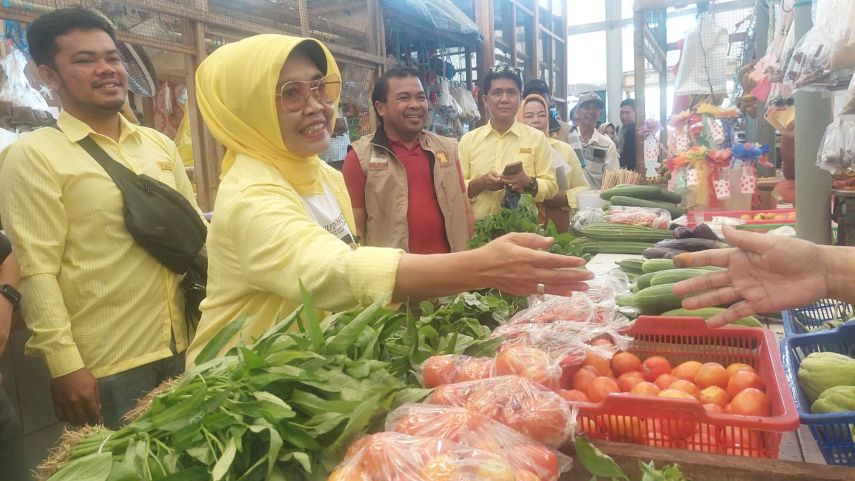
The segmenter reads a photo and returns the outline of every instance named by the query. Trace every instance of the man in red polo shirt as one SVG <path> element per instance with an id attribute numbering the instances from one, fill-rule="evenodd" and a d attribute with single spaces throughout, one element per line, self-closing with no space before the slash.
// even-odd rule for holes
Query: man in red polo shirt
<path id="1" fill-rule="evenodd" d="M 361 138 L 352 144 L 344 161 L 343 174 L 350 196 L 360 241 L 363 245 L 400 248 L 415 254 L 444 253 L 465 250 L 472 228 L 472 217 L 457 156 L 457 141 L 423 130 L 429 112 L 425 93 L 416 71 L 407 67 L 388 70 L 375 84 L 372 99 L 380 124 L 376 132 Z"/>

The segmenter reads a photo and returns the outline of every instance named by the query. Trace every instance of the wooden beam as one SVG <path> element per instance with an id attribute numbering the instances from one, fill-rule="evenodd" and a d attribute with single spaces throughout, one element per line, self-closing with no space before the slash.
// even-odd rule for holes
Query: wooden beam
<path id="1" fill-rule="evenodd" d="M 219 164 L 220 158 L 216 156 L 213 138 L 202 120 L 197 101 L 195 79 L 195 72 L 199 65 L 206 56 L 204 25 L 199 21 L 190 22 L 188 36 L 194 39 L 195 45 L 195 55 L 187 59 L 185 66 L 186 85 L 188 92 L 188 101 L 187 105 L 194 163 L 194 177 L 196 185 L 197 201 L 203 211 L 208 212 L 213 209 L 219 178 Z"/>
<path id="2" fill-rule="evenodd" d="M 517 21 L 516 14 L 516 4 L 509 0 L 505 0 L 503 3 L 503 14 L 502 16 L 504 23 L 502 30 L 503 34 L 502 40 L 506 44 L 509 51 L 511 65 L 515 67 L 517 62 L 516 37 L 516 25 Z"/>
<path id="3" fill-rule="evenodd" d="M 143 97 L 141 100 L 143 110 L 143 114 L 142 125 L 150 128 L 154 128 L 154 97 Z"/>
<path id="4" fill-rule="evenodd" d="M 352 0 L 352 1 L 317 7 L 312 7 L 310 13 L 317 16 L 351 10 L 361 10 L 365 5 L 365 0 Z"/>

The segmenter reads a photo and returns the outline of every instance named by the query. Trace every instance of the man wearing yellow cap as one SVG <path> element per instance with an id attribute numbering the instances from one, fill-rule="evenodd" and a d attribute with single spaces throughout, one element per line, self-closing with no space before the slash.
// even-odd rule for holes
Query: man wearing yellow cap
<path id="1" fill-rule="evenodd" d="M 45 83 L 61 97 L 63 107 L 56 128 L 43 128 L 24 137 L 0 154 L 0 215 L 21 263 L 22 312 L 32 336 L 27 345 L 27 354 L 40 356 L 50 370 L 52 398 L 58 418 L 78 425 L 102 422 L 113 428 L 141 396 L 183 368 L 182 353 L 189 341 L 179 276 L 159 262 L 136 242 L 125 226 L 123 194 L 102 166 L 78 143 L 90 139 L 112 159 L 138 174 L 145 174 L 180 192 L 197 211 L 194 195 L 174 143 L 156 131 L 134 125 L 119 114 L 127 95 L 127 74 L 115 42 L 114 30 L 99 14 L 82 8 L 60 9 L 34 20 L 27 33 L 31 54 Z"/>

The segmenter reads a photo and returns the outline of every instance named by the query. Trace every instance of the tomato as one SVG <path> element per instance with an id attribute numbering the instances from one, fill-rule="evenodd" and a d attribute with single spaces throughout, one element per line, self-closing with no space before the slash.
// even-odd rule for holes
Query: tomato
<path id="1" fill-rule="evenodd" d="M 446 384 L 450 384 L 454 383 L 457 377 L 458 366 L 457 365 L 458 356 L 454 355 L 440 355 L 428 358 L 422 365 L 423 385 L 427 388 L 431 388 Z"/>
<path id="2" fill-rule="evenodd" d="M 667 389 L 670 384 L 680 379 L 669 373 L 665 373 L 656 378 L 653 382 L 662 390 Z"/>
<path id="3" fill-rule="evenodd" d="M 612 376 L 613 374 L 610 365 L 610 361 L 594 352 L 590 351 L 586 355 L 583 365 L 592 366 L 597 370 L 598 375 L 603 376 Z"/>
<path id="4" fill-rule="evenodd" d="M 756 372 L 754 368 L 749 365 L 742 363 L 733 363 L 727 366 L 726 371 L 730 378 L 736 371 L 744 370 L 752 372 Z"/>
<path id="5" fill-rule="evenodd" d="M 626 416 L 610 415 L 608 418 L 608 432 L 610 441 L 616 441 L 640 443 L 644 442 L 647 437 L 647 430 L 644 424 L 639 418 Z"/>
<path id="6" fill-rule="evenodd" d="M 716 386 L 722 388 L 726 388 L 729 376 L 726 370 L 721 364 L 713 362 L 702 364 L 695 375 L 694 381 L 697 386 L 702 389 L 712 386 Z"/>
<path id="7" fill-rule="evenodd" d="M 485 379 L 495 376 L 495 371 L 494 360 L 490 358 L 469 357 L 461 361 L 457 371 L 457 377 L 455 382 L 461 382 Z"/>
<path id="8" fill-rule="evenodd" d="M 651 356 L 644 361 L 642 365 L 643 369 L 642 370 L 647 381 L 654 382 L 661 374 L 670 374 L 672 369 L 669 361 L 665 358 L 661 356 Z"/>
<path id="9" fill-rule="evenodd" d="M 592 381 L 598 377 L 595 368 L 582 368 L 574 374 L 572 385 L 573 389 L 587 393 L 589 387 Z"/>
<path id="10" fill-rule="evenodd" d="M 701 430 L 690 436 L 686 441 L 686 445 L 689 450 L 711 453 L 717 453 L 722 451 L 718 440 L 714 435 L 703 430 Z"/>
<path id="11" fill-rule="evenodd" d="M 367 473 L 363 472 L 359 466 L 349 463 L 345 463 L 334 469 L 327 479 L 327 481 L 367 481 L 372 479 Z"/>
<path id="12" fill-rule="evenodd" d="M 751 416 L 771 416 L 771 404 L 767 394 L 755 388 L 746 388 L 735 395 L 731 402 L 731 412 L 735 414 Z"/>
<path id="13" fill-rule="evenodd" d="M 611 361 L 611 366 L 614 372 L 619 375 L 630 372 L 640 372 L 642 369 L 642 364 L 640 359 L 634 354 L 627 352 L 621 352 L 616 354 L 615 354 Z"/>
<path id="14" fill-rule="evenodd" d="M 674 368 L 671 373 L 673 375 L 680 379 L 686 380 L 692 382 L 694 382 L 695 375 L 702 365 L 702 363 L 695 361 L 687 361 Z"/>
<path id="15" fill-rule="evenodd" d="M 642 382 L 645 382 L 644 377 L 642 373 L 638 371 L 631 371 L 621 374 L 617 379 L 617 383 L 620 388 L 621 392 L 629 392 L 637 385 Z"/>
<path id="16" fill-rule="evenodd" d="M 733 373 L 728 381 L 726 390 L 729 395 L 733 398 L 741 391 L 747 388 L 755 388 L 765 392 L 765 385 L 761 378 L 754 372 L 745 370 L 741 370 Z"/>
<path id="17" fill-rule="evenodd" d="M 544 446 L 529 443 L 516 445 L 506 452 L 510 465 L 518 470 L 529 471 L 536 474 L 538 479 L 542 481 L 554 481 L 558 479 L 559 471 L 558 459 L 554 451 Z"/>
<path id="18" fill-rule="evenodd" d="M 676 389 L 690 394 L 693 398 L 698 399 L 700 398 L 700 391 L 697 386 L 693 383 L 689 381 L 679 379 L 671 383 L 668 387 L 668 389 Z"/>
<path id="19" fill-rule="evenodd" d="M 585 417 L 577 417 L 577 429 L 592 438 L 604 438 L 605 433 L 601 431 L 595 420 L 591 418 Z"/>
<path id="20" fill-rule="evenodd" d="M 577 390 L 571 390 L 559 389 L 558 393 L 565 399 L 572 402 L 589 402 L 589 398 L 584 392 Z"/>
<path id="21" fill-rule="evenodd" d="M 645 381 L 637 384 L 629 393 L 635 395 L 650 396 L 656 396 L 662 391 L 656 384 Z"/>
<path id="22" fill-rule="evenodd" d="M 445 481 L 459 477 L 458 468 L 459 463 L 450 455 L 441 455 L 429 460 L 424 466 L 421 471 L 422 477 L 425 481 Z"/>
<path id="23" fill-rule="evenodd" d="M 570 434 L 570 411 L 564 400 L 557 395 L 549 396 L 541 393 L 534 396 L 526 396 L 513 403 L 508 403 L 501 414 L 500 422 L 533 439 L 549 446 L 559 447 Z"/>
<path id="24" fill-rule="evenodd" d="M 531 347 L 514 347 L 497 355 L 495 362 L 496 375 L 520 375 L 551 389 L 557 389 L 560 376 L 560 369 L 556 366 L 552 366 L 548 355 L 540 349 Z"/>
<path id="25" fill-rule="evenodd" d="M 460 388 L 456 387 L 456 385 L 443 385 L 434 389 L 433 393 L 428 397 L 427 402 L 434 404 L 449 406 L 464 406 L 466 403 L 466 398 Z"/>
<path id="26" fill-rule="evenodd" d="M 613 379 L 604 376 L 600 376 L 591 381 L 587 393 L 591 402 L 596 403 L 602 402 L 610 393 L 620 393 L 621 391 L 617 383 Z"/>
<path id="27" fill-rule="evenodd" d="M 711 403 L 724 407 L 723 406 L 730 402 L 730 397 L 725 390 L 718 386 L 711 386 L 701 389 L 699 399 L 703 404 Z"/>

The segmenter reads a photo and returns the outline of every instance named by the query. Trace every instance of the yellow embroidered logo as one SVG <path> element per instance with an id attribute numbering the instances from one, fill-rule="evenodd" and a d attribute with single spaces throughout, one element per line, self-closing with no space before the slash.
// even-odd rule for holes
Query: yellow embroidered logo
<path id="1" fill-rule="evenodd" d="M 531 154 L 532 152 L 532 148 L 530 147 L 520 147 L 519 149 L 519 153 L 522 154 Z"/>
<path id="2" fill-rule="evenodd" d="M 159 168 L 164 171 L 173 172 L 174 168 L 173 169 L 173 164 L 167 161 L 158 161 L 156 162 Z"/>
<path id="3" fill-rule="evenodd" d="M 437 154 L 436 152 L 436 157 L 437 161 L 441 164 L 445 164 L 448 163 L 448 159 L 445 153 L 443 152 L 438 152 Z"/>

